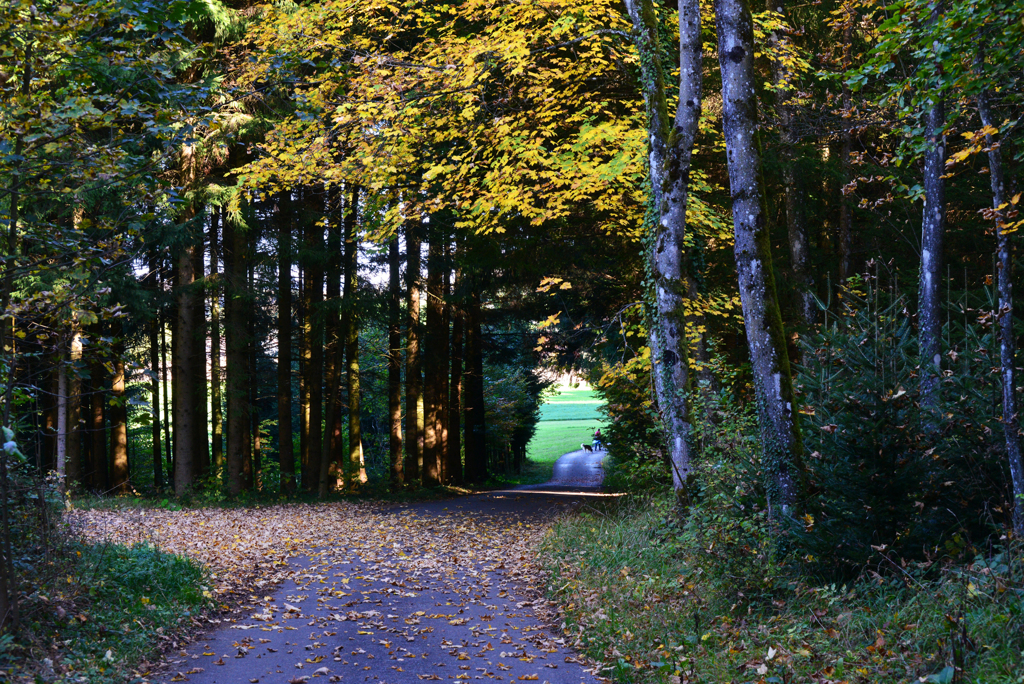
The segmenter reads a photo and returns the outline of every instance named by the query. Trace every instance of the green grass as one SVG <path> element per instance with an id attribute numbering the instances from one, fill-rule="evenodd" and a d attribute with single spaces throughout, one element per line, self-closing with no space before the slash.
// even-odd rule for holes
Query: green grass
<path id="1" fill-rule="evenodd" d="M 553 464 L 563 454 L 580 449 L 582 443 L 591 443 L 593 430 L 602 425 L 597 419 L 588 420 L 571 420 L 543 421 L 538 423 L 537 430 L 527 449 L 527 455 L 529 459 L 538 463 L 548 463 Z"/>
<path id="2" fill-rule="evenodd" d="M 603 403 L 590 388 L 562 389 L 559 394 L 548 398 L 541 408 L 541 421 L 586 420 L 597 421 L 602 420 L 597 408 Z"/>
<path id="3" fill-rule="evenodd" d="M 689 684 L 710 682 L 759 683 L 834 682 L 838 684 L 902 684 L 906 682 L 1016 684 L 1024 681 L 1024 592 L 1020 546 L 987 560 L 961 561 L 925 572 L 911 565 L 843 585 L 824 584 L 754 556 L 742 535 L 711 550 L 701 539 L 709 524 L 720 528 L 709 533 L 723 541 L 723 520 L 704 519 L 698 531 L 674 518 L 670 494 L 647 499 L 638 497 L 591 505 L 579 515 L 560 519 L 544 542 L 549 591 L 558 604 L 568 643 L 604 663 L 603 674 L 618 682 Z"/>
<path id="4" fill-rule="evenodd" d="M 541 409 L 541 420 L 538 424 L 536 432 L 527 449 L 528 466 L 527 471 L 528 477 L 521 484 L 548 481 L 552 475 L 554 463 L 563 454 L 580 449 L 582 443 L 590 443 L 595 429 L 604 426 L 603 419 L 598 410 L 602 402 L 589 387 L 562 389 L 558 394 L 547 398 Z"/>
<path id="5" fill-rule="evenodd" d="M 111 684 L 128 681 L 133 670 L 173 639 L 178 631 L 192 628 L 192 618 L 213 607 L 207 584 L 206 571 L 192 560 L 163 552 L 150 545 L 132 546 L 71 544 L 68 564 L 50 586 L 41 586 L 22 607 L 28 618 L 25 631 L 9 645 L 15 647 L 5 655 L 0 648 L 0 666 L 13 667 L 12 681 L 32 681 L 33 674 L 46 676 L 46 671 L 37 669 L 46 657 L 70 681 L 86 681 L 92 684 Z M 21 671 L 18 662 L 29 665 L 28 671 Z"/>

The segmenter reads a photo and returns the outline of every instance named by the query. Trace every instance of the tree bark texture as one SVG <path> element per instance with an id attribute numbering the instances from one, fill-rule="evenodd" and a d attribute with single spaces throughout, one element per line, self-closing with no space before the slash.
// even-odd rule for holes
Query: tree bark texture
<path id="1" fill-rule="evenodd" d="M 303 473 L 303 489 L 315 493 L 319 488 L 322 452 L 324 344 L 324 314 L 323 310 L 324 254 L 323 229 L 317 223 L 318 208 L 322 205 L 322 196 L 311 188 L 307 188 L 303 207 L 304 237 L 304 309 L 306 313 L 303 329 L 304 335 L 303 349 L 305 386 L 308 394 L 307 443 L 308 454 Z"/>
<path id="2" fill-rule="evenodd" d="M 103 379 L 107 377 L 106 370 L 101 360 L 94 357 L 90 365 L 90 386 L 88 408 L 88 427 L 87 431 L 90 437 L 89 462 L 87 477 L 88 482 L 94 491 L 105 492 L 108 487 L 107 469 L 108 459 L 108 454 L 106 446 L 106 419 L 104 407 L 106 395 Z M 101 332 L 97 330 L 95 335 L 99 336 Z"/>
<path id="3" fill-rule="evenodd" d="M 635 38 L 640 57 L 644 96 L 647 107 L 651 183 L 654 199 L 654 220 L 649 259 L 654 285 L 655 321 L 651 327 L 650 340 L 656 395 L 666 429 L 674 487 L 678 495 L 684 497 L 692 469 L 690 447 L 690 419 L 687 393 L 690 384 L 684 301 L 687 296 L 688 277 L 684 239 L 692 151 L 701 112 L 702 82 L 701 26 L 700 3 L 696 0 L 683 0 L 679 4 L 680 58 L 679 105 L 674 119 L 669 119 L 667 89 L 657 47 L 657 21 L 652 0 L 626 0 L 626 6 L 633 25 Z"/>
<path id="4" fill-rule="evenodd" d="M 406 371 L 405 448 L 406 455 L 405 474 L 407 483 L 420 480 L 423 457 L 422 446 L 422 425 L 419 411 L 422 389 L 422 362 L 420 352 L 420 313 L 421 245 L 419 221 L 408 221 L 406 225 L 407 267 L 406 275 L 407 293 L 407 317 Z"/>
<path id="5" fill-rule="evenodd" d="M 125 493 L 129 491 L 129 467 L 127 437 L 127 407 L 125 391 L 125 365 L 124 361 L 125 347 L 123 339 L 124 334 L 123 329 L 116 331 L 117 339 L 113 351 L 114 372 L 111 385 L 110 434 L 110 471 L 111 489 L 117 493 Z"/>
<path id="6" fill-rule="evenodd" d="M 246 319 L 248 308 L 246 301 L 250 293 L 246 292 L 245 241 L 243 233 L 228 220 L 224 225 L 224 270 L 226 377 L 225 388 L 227 415 L 227 429 L 226 456 L 228 492 L 232 495 L 238 495 L 247 485 L 244 475 L 244 466 L 249 457 L 250 445 L 250 424 L 248 361 L 248 327 Z"/>
<path id="7" fill-rule="evenodd" d="M 359 321 L 357 305 L 358 279 L 358 244 L 357 221 L 358 217 L 359 187 L 352 185 L 347 210 L 344 218 L 345 274 L 344 294 L 345 302 L 343 328 L 345 332 L 346 344 L 346 372 L 348 396 L 349 436 L 349 462 L 348 485 L 354 487 L 367 482 L 361 433 L 361 398 L 359 356 Z"/>
<path id="8" fill-rule="evenodd" d="M 924 206 L 922 226 L 921 265 L 919 284 L 918 326 L 922 404 L 933 411 L 938 411 L 941 370 L 941 340 L 942 328 L 941 293 L 945 221 L 945 148 L 942 130 L 944 125 L 944 102 L 941 95 L 935 95 L 925 113 L 926 133 L 928 140 L 924 158 L 923 184 L 924 190 Z"/>
<path id="9" fill-rule="evenodd" d="M 798 314 L 802 324 L 809 328 L 815 323 L 816 308 L 809 266 L 809 245 L 805 208 L 807 201 L 806 194 L 796 172 L 796 136 L 793 130 L 793 106 L 789 104 L 792 75 L 780 57 L 789 39 L 783 33 L 772 33 L 769 42 L 769 54 L 772 55 L 772 75 L 776 100 L 776 113 L 779 132 L 781 164 L 791 269 L 793 276 Z M 780 14 L 784 12 L 784 0 L 777 0 L 773 3 Z"/>
<path id="10" fill-rule="evenodd" d="M 440 337 L 437 342 L 441 345 L 438 374 L 440 381 L 438 387 L 437 433 L 438 437 L 438 462 L 441 482 L 447 484 L 450 480 L 448 469 L 449 451 L 449 405 L 451 352 L 450 335 L 450 322 L 451 318 L 449 306 L 451 278 L 451 243 L 447 229 L 439 225 L 442 230 L 438 239 L 442 242 L 441 273 L 442 279 L 439 301 L 441 308 Z"/>
<path id="11" fill-rule="evenodd" d="M 287 494 L 293 494 L 296 488 L 294 451 L 292 442 L 291 385 L 292 285 L 291 237 L 292 215 L 292 204 L 291 193 L 286 191 L 277 196 L 276 214 L 278 233 L 278 313 L 277 322 L 278 344 L 277 369 L 278 445 L 281 471 L 281 488 Z"/>
<path id="12" fill-rule="evenodd" d="M 999 333 L 1002 416 L 1013 500 L 1012 524 L 1016 538 L 1024 538 L 1024 459 L 1022 455 L 1020 409 L 1017 401 L 1015 368 L 1016 346 L 1013 324 L 1013 245 L 1010 238 L 1011 233 L 1004 230 L 1006 223 L 1007 191 L 1001 149 L 995 136 L 987 135 L 988 155 L 993 208 L 996 216 L 997 254 L 998 328 Z M 983 126 L 995 128 L 996 124 L 990 108 L 988 92 L 983 92 L 977 97 L 978 109 Z"/>
<path id="13" fill-rule="evenodd" d="M 190 339 L 191 351 L 191 362 L 196 373 L 193 400 L 195 414 L 192 433 L 195 477 L 202 478 L 208 476 L 210 463 L 208 421 L 207 338 L 207 323 L 205 303 L 205 293 L 206 287 L 203 240 L 203 230 L 197 235 L 198 243 L 192 254 L 194 259 L 193 270 L 197 283 L 190 297 L 190 303 L 193 309 L 192 318 L 194 329 Z M 200 220 L 205 219 L 205 206 L 200 211 Z"/>
<path id="14" fill-rule="evenodd" d="M 761 199 L 760 163 L 756 143 L 757 127 L 752 16 L 745 0 L 714 0 L 722 85 L 723 121 L 733 214 L 735 241 L 734 251 L 742 306 L 754 381 L 770 511 L 773 516 L 786 513 L 797 500 L 802 466 L 802 443 L 796 420 L 791 374 L 770 252 L 770 237 L 766 228 Z"/>
<path id="15" fill-rule="evenodd" d="M 247 362 L 249 415 L 250 419 L 249 424 L 251 448 L 243 462 L 243 479 L 248 487 L 255 490 L 261 486 L 260 475 L 262 466 L 260 418 L 258 401 L 257 340 L 256 326 L 257 312 L 255 274 L 255 264 L 250 249 L 254 249 L 253 245 L 246 245 L 247 281 L 246 292 L 250 295 L 244 300 L 247 306 L 246 318 L 248 325 L 247 348 Z"/>
<path id="16" fill-rule="evenodd" d="M 325 316 L 324 332 L 325 338 L 324 374 L 327 391 L 325 403 L 325 426 L 319 484 L 319 496 L 324 497 L 332 490 L 343 484 L 339 475 L 344 471 L 343 460 L 338 457 L 341 447 L 340 415 L 342 411 L 340 393 L 340 370 L 344 356 L 338 352 L 342 346 L 340 324 L 341 277 L 341 253 L 342 231 L 340 224 L 343 215 L 341 211 L 334 212 L 335 206 L 341 203 L 342 192 L 329 188 L 325 212 L 331 219 L 328 225 Z"/>
<path id="17" fill-rule="evenodd" d="M 447 347 L 447 330 L 443 330 L 442 291 L 443 246 L 436 226 L 432 226 L 428 249 L 426 321 L 426 347 L 424 361 L 424 424 L 423 485 L 436 486 L 441 483 L 440 455 L 440 404 L 443 397 L 442 390 L 442 357 Z"/>
<path id="18" fill-rule="evenodd" d="M 211 431 L 212 435 L 211 456 L 212 465 L 215 470 L 222 470 L 224 466 L 223 437 L 223 418 L 221 378 L 222 374 L 221 363 L 222 336 L 221 331 L 221 282 L 218 274 L 220 255 L 219 225 L 224 219 L 224 210 L 216 207 L 211 214 L 209 237 L 210 264 L 207 290 L 210 298 L 210 337 L 211 341 L 210 370 Z"/>
<path id="19" fill-rule="evenodd" d="M 73 483 L 81 483 L 83 440 L 83 433 L 81 429 L 82 392 L 81 369 L 83 349 L 81 332 L 76 330 L 72 334 L 70 345 L 70 361 L 67 378 L 67 432 L 65 452 L 65 469 L 64 474 L 68 487 Z"/>
<path id="20" fill-rule="evenodd" d="M 396 489 L 402 485 L 404 472 L 402 441 L 402 398 L 401 371 L 402 365 L 401 340 L 401 289 L 399 241 L 397 235 L 388 244 L 389 285 L 388 298 L 388 402 L 389 424 L 389 466 L 391 487 Z"/>
<path id="21" fill-rule="evenodd" d="M 197 328 L 194 318 L 196 310 L 192 302 L 195 277 L 195 244 L 181 248 L 177 258 L 177 293 L 176 298 L 177 312 L 172 353 L 172 402 L 174 437 L 174 472 L 175 494 L 180 497 L 188 494 L 195 481 L 195 439 L 197 412 L 195 397 L 198 393 L 198 371 L 193 354 L 192 340 Z"/>
<path id="22" fill-rule="evenodd" d="M 152 443 L 152 459 L 154 475 L 154 486 L 159 489 L 163 486 L 163 452 L 161 436 L 161 370 L 159 347 L 159 315 L 152 319 L 149 326 L 150 364 L 152 372 L 150 379 L 150 384 L 152 411 L 151 439 Z"/>
<path id="23" fill-rule="evenodd" d="M 449 483 L 462 484 L 464 480 L 462 457 L 461 422 L 462 418 L 463 353 L 464 319 L 461 306 L 448 305 L 452 320 L 451 339 L 451 360 L 450 389 L 448 409 L 448 435 L 446 471 Z M 461 301 L 459 297 L 463 286 L 461 272 L 457 272 L 453 292 L 453 300 Z"/>
<path id="24" fill-rule="evenodd" d="M 58 478 L 58 489 L 62 495 L 66 490 L 66 470 L 69 429 L 69 381 L 68 363 L 62 358 L 58 369 L 57 392 L 57 429 L 55 449 L 55 468 Z"/>
<path id="25" fill-rule="evenodd" d="M 466 393 L 464 420 L 465 450 L 465 475 L 468 482 L 483 483 L 488 478 L 488 465 L 486 449 L 486 428 L 483 377 L 483 367 L 482 320 L 480 294 L 476 288 L 477 283 L 474 278 L 471 282 L 472 290 L 469 296 L 466 323 L 467 342 L 464 374 Z"/>

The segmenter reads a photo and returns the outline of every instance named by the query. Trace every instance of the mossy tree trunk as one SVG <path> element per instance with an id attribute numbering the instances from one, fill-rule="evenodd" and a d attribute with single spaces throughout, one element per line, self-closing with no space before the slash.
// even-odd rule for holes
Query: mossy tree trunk
<path id="1" fill-rule="evenodd" d="M 761 188 L 761 165 L 756 143 L 757 129 L 756 75 L 753 64 L 754 52 L 752 18 L 746 0 L 715 0 L 715 8 L 720 67 L 722 80 L 723 122 L 732 205 L 735 241 L 734 251 L 739 287 L 755 389 L 770 513 L 777 517 L 793 506 L 800 491 L 803 446 L 796 419 L 791 373 L 773 270 L 769 236 L 763 211 Z"/>
<path id="2" fill-rule="evenodd" d="M 662 63 L 657 48 L 657 21 L 652 0 L 625 0 L 640 56 L 644 98 L 647 106 L 651 182 L 654 204 L 650 241 L 649 264 L 653 280 L 655 312 L 650 335 L 655 392 L 666 429 L 674 487 L 679 497 L 687 498 L 687 485 L 692 473 L 688 395 L 690 379 L 686 332 L 685 302 L 689 289 L 685 246 L 686 216 L 692 151 L 701 112 L 702 72 L 700 3 L 696 0 L 683 0 L 679 4 L 680 58 L 679 105 L 674 119 L 668 115 L 668 95 Z"/>

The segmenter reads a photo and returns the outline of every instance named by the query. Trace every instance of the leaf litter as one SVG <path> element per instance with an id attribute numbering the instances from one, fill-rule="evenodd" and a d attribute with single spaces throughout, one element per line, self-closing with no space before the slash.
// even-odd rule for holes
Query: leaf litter
<path id="1" fill-rule="evenodd" d="M 534 551 L 550 526 L 535 506 L 525 515 L 475 510 L 473 506 L 437 512 L 369 503 L 342 502 L 325 504 L 286 504 L 252 509 L 134 510 L 75 511 L 74 518 L 88 539 L 131 545 L 144 543 L 194 558 L 211 570 L 211 593 L 223 612 L 205 619 L 213 632 L 198 639 L 191 648 L 171 653 L 155 672 L 138 672 L 144 681 L 247 682 L 363 681 L 370 682 L 418 682 L 422 680 L 458 680 L 568 682 L 597 681 L 595 664 L 586 663 L 547 627 L 558 614 L 539 592 L 545 578 Z M 223 674 L 232 667 L 241 670 L 235 679 Z"/>

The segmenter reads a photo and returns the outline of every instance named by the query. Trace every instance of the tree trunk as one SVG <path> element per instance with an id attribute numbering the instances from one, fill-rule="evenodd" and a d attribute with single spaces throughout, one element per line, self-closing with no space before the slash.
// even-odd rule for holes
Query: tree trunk
<path id="1" fill-rule="evenodd" d="M 341 259 L 341 248 L 342 230 L 339 224 L 344 212 L 334 210 L 341 202 L 343 191 L 329 188 L 325 209 L 327 215 L 331 217 L 328 226 L 326 292 L 326 304 L 324 308 L 325 324 L 325 384 L 327 388 L 324 442 L 319 477 L 319 497 L 324 497 L 331 491 L 343 485 L 343 478 L 338 477 L 344 468 L 344 460 L 337 457 L 341 449 L 340 369 L 345 355 L 338 352 L 344 347 L 340 337 Z"/>
<path id="2" fill-rule="evenodd" d="M 80 331 L 73 331 L 70 346 L 70 369 L 67 381 L 67 413 L 66 470 L 65 474 L 68 487 L 72 483 L 81 483 L 82 467 L 83 435 L 81 428 L 82 386 L 80 375 L 80 366 L 82 361 L 83 347 Z"/>
<path id="3" fill-rule="evenodd" d="M 194 297 L 193 286 L 195 279 L 195 244 L 181 248 L 177 261 L 177 316 L 172 355 L 172 402 L 174 437 L 174 472 L 175 492 L 178 497 L 187 495 L 196 480 L 196 441 L 194 437 L 196 432 L 197 408 L 195 401 L 198 391 L 198 371 L 192 342 L 197 330 L 197 323 L 194 319 L 196 311 L 192 301 Z"/>
<path id="4" fill-rule="evenodd" d="M 88 412 L 88 432 L 90 436 L 90 452 L 88 480 L 94 491 L 104 492 L 109 488 L 107 474 L 108 455 L 106 444 L 106 426 L 104 406 L 106 394 L 102 379 L 107 376 L 105 367 L 100 359 L 94 358 L 90 366 L 90 376 L 91 376 Z"/>
<path id="5" fill-rule="evenodd" d="M 246 291 L 249 295 L 246 301 L 247 307 L 246 318 L 248 325 L 247 347 L 246 351 L 248 368 L 248 397 L 250 424 L 249 424 L 251 448 L 247 460 L 243 462 L 243 478 L 250 489 L 257 490 L 260 486 L 260 476 L 262 465 L 260 422 L 258 399 L 258 377 L 256 320 L 257 316 L 255 293 L 255 266 L 253 257 L 254 245 L 246 244 L 247 284 Z"/>
<path id="6" fill-rule="evenodd" d="M 361 399 L 359 357 L 359 321 L 357 305 L 358 277 L 358 239 L 357 228 L 359 193 L 359 186 L 353 185 L 351 189 L 350 202 L 344 218 L 345 268 L 344 303 L 344 316 L 342 326 L 345 332 L 346 348 L 346 373 L 348 396 L 349 434 L 349 466 L 347 482 L 353 488 L 367 481 L 361 435 Z"/>
<path id="7" fill-rule="evenodd" d="M 808 328 L 814 325 L 816 314 L 816 307 L 809 267 L 809 243 L 805 208 L 808 198 L 796 174 L 796 136 L 793 130 L 793 106 L 789 103 L 791 92 L 796 87 L 789 83 L 792 75 L 782 59 L 788 39 L 780 33 L 773 33 L 769 41 L 769 54 L 773 55 L 772 70 L 780 142 L 781 164 L 790 259 L 798 313 L 801 323 Z M 784 9 L 784 0 L 776 0 L 773 4 L 780 14 Z"/>
<path id="8" fill-rule="evenodd" d="M 438 445 L 438 464 L 441 483 L 447 484 L 452 480 L 448 470 L 449 454 L 449 408 L 451 349 L 449 336 L 451 315 L 449 306 L 451 277 L 451 243 L 446 228 L 440 238 L 443 242 L 443 252 L 441 264 L 442 280 L 439 301 L 441 309 L 441 319 L 438 342 L 440 346 L 438 377 L 440 381 L 438 385 L 438 421 L 437 425 Z"/>
<path id="9" fill-rule="evenodd" d="M 388 319 L 388 386 L 390 434 L 389 443 L 390 467 L 390 479 L 392 488 L 397 489 L 403 482 L 402 424 L 401 395 L 401 364 L 402 360 L 401 349 L 400 310 L 401 290 L 399 245 L 397 236 L 390 241 L 388 248 L 389 278 Z"/>
<path id="10" fill-rule="evenodd" d="M 306 344 L 308 336 L 306 332 L 308 313 L 305 304 L 306 275 L 300 250 L 296 250 L 299 257 L 299 282 L 297 315 L 299 344 L 298 365 L 299 429 L 299 452 L 300 488 L 307 491 L 309 486 L 307 476 L 308 472 L 309 452 L 308 436 L 309 422 L 309 390 L 305 370 L 307 362 L 307 353 Z"/>
<path id="11" fill-rule="evenodd" d="M 277 328 L 278 338 L 277 379 L 278 443 L 281 472 L 281 489 L 286 494 L 293 494 L 296 490 L 294 453 L 292 440 L 291 389 L 292 282 L 291 240 L 292 204 L 291 192 L 285 191 L 277 196 L 276 214 L 278 231 L 278 311 Z"/>
<path id="12" fill-rule="evenodd" d="M 847 118 L 843 124 L 842 143 L 840 164 L 842 171 L 842 185 L 840 195 L 839 240 L 838 250 L 839 254 L 839 275 L 840 283 L 844 283 L 852 274 L 852 203 L 847 197 L 848 191 L 847 187 L 853 178 L 851 158 L 853 147 L 853 129 Z M 846 14 L 843 31 L 843 70 L 848 71 L 852 65 L 852 32 L 857 16 L 851 2 L 844 6 Z M 851 92 L 844 79 L 842 89 L 842 106 L 846 117 L 852 116 L 852 99 Z"/>
<path id="13" fill-rule="evenodd" d="M 323 230 L 318 224 L 318 205 L 322 205 L 321 197 L 309 186 L 304 197 L 303 210 L 305 254 L 303 271 L 305 275 L 304 302 L 305 318 L 303 329 L 304 374 L 308 405 L 307 414 L 307 461 L 304 465 L 303 476 L 303 489 L 315 493 L 319 488 L 322 452 L 324 342 L 323 283 L 324 279 L 323 258 L 324 251 Z"/>
<path id="14" fill-rule="evenodd" d="M 191 338 L 191 361 L 195 374 L 194 394 L 192 399 L 195 410 L 192 435 L 193 445 L 194 470 L 196 478 L 204 478 L 209 474 L 210 466 L 208 419 L 207 342 L 207 326 L 205 302 L 205 291 L 206 287 L 202 223 L 200 223 L 200 230 L 197 237 L 198 243 L 193 253 L 193 271 L 198 282 L 192 292 L 190 299 L 192 308 L 193 334 Z M 204 221 L 206 213 L 204 206 L 199 211 L 200 221 Z"/>
<path id="15" fill-rule="evenodd" d="M 462 465 L 461 420 L 462 414 L 463 336 L 464 319 L 461 308 L 450 307 L 452 318 L 450 394 L 449 396 L 447 460 L 445 469 L 447 481 L 453 484 L 462 484 L 465 480 Z M 455 292 L 459 292 L 462 286 L 460 273 L 456 278 Z"/>
<path id="16" fill-rule="evenodd" d="M 756 146 L 757 127 L 752 18 L 745 0 L 714 0 L 722 80 L 723 122 L 731 193 L 735 240 L 734 250 L 743 312 L 754 380 L 770 514 L 776 517 L 787 514 L 799 494 L 802 466 L 802 442 L 796 421 L 791 373 L 772 266 L 770 239 L 765 223 L 761 200 L 760 161 Z"/>
<path id="17" fill-rule="evenodd" d="M 1016 386 L 1015 366 L 1016 346 L 1013 325 L 1013 247 L 1010 237 L 1012 231 L 1004 230 L 1008 220 L 1006 214 L 1007 194 L 1001 148 L 994 136 L 988 135 L 986 139 L 988 154 L 993 207 L 996 219 L 998 312 L 1002 393 L 1002 417 L 1013 499 L 1012 523 L 1016 538 L 1024 538 L 1024 459 L 1022 455 L 1020 414 L 1015 390 Z M 996 124 L 990 109 L 988 92 L 982 92 L 977 99 L 982 126 L 996 128 Z"/>
<path id="18" fill-rule="evenodd" d="M 162 400 L 164 411 L 163 418 L 164 440 L 166 456 L 167 476 L 168 482 L 173 488 L 173 476 L 174 470 L 172 433 L 171 428 L 171 411 L 169 397 L 170 371 L 168 361 L 168 348 L 166 332 L 167 326 L 165 313 L 160 313 L 161 364 Z"/>
<path id="19" fill-rule="evenodd" d="M 476 288 L 479 282 L 474 278 L 470 283 L 473 290 L 469 296 L 466 324 L 466 333 L 467 337 L 465 379 L 466 393 L 464 426 L 465 438 L 465 463 L 466 479 L 470 482 L 483 483 L 488 477 L 488 462 L 486 450 L 486 435 L 484 393 L 483 389 L 482 334 L 480 295 Z"/>
<path id="20" fill-rule="evenodd" d="M 222 394 L 221 383 L 221 313 L 220 309 L 221 283 L 218 274 L 220 255 L 218 224 L 223 221 L 224 209 L 214 209 L 211 216 L 209 235 L 210 249 L 210 263 L 208 283 L 208 290 L 210 298 L 210 336 L 211 340 L 210 365 L 211 428 L 212 436 L 211 459 L 215 470 L 224 471 Z"/>
<path id="21" fill-rule="evenodd" d="M 423 486 L 436 486 L 440 484 L 440 405 L 442 400 L 447 398 L 442 393 L 442 356 L 447 348 L 447 331 L 443 330 L 442 291 L 443 246 L 437 226 L 432 224 L 430 233 L 427 268 L 426 347 L 424 366 L 424 427 Z"/>
<path id="22" fill-rule="evenodd" d="M 692 470 L 690 447 L 690 421 L 688 401 L 689 375 L 684 303 L 688 277 L 684 244 L 691 158 L 701 110 L 702 71 L 700 3 L 696 0 L 685 0 L 679 3 L 680 60 L 679 105 L 674 120 L 669 119 L 667 91 L 657 45 L 658 28 L 652 0 L 627 0 L 626 5 L 633 24 L 641 65 L 645 101 L 647 105 L 651 184 L 653 192 L 654 232 L 649 260 L 653 283 L 656 309 L 650 335 L 655 390 L 666 429 L 674 487 L 678 497 L 685 499 Z"/>
<path id="23" fill-rule="evenodd" d="M 111 487 L 113 491 L 122 494 L 129 492 L 129 470 L 127 436 L 127 406 L 125 392 L 124 335 L 123 328 L 116 331 L 117 339 L 114 345 L 113 353 L 114 372 L 111 385 L 112 399 L 110 412 L 111 434 L 110 443 Z"/>
<path id="24" fill-rule="evenodd" d="M 248 484 L 244 471 L 250 450 L 250 416 L 248 387 L 252 379 L 248 376 L 248 327 L 246 319 L 249 307 L 246 301 L 249 295 L 246 291 L 245 244 L 243 234 L 227 220 L 223 228 L 224 246 L 225 336 L 226 360 L 226 375 L 225 390 L 227 407 L 227 429 L 226 458 L 228 491 L 233 496 L 238 495 Z"/>
<path id="25" fill-rule="evenodd" d="M 61 357 L 58 367 L 57 396 L 57 429 L 55 451 L 55 468 L 58 479 L 58 489 L 62 495 L 66 490 L 66 470 L 70 424 L 68 368 L 68 363 Z"/>
<path id="26" fill-rule="evenodd" d="M 406 482 L 415 482 L 420 480 L 423 457 L 422 446 L 422 424 L 419 412 L 422 390 L 422 362 L 420 352 L 420 310 L 421 246 L 419 221 L 408 221 L 406 225 L 407 269 L 406 279 L 407 287 L 407 320 L 405 448 L 406 453 L 405 472 Z"/>
<path id="27" fill-rule="evenodd" d="M 942 130 L 944 123 L 944 103 L 942 95 L 935 95 L 924 115 L 928 142 L 924 157 L 923 187 L 924 195 L 918 325 L 922 404 L 927 409 L 937 414 L 940 394 L 941 360 L 940 346 L 942 329 L 941 294 L 945 213 L 945 182 L 943 178 L 945 167 L 944 141 Z M 927 421 L 935 426 L 938 416 L 934 415 Z"/>
<path id="28" fill-rule="evenodd" d="M 160 318 L 157 314 L 150 323 L 149 328 L 150 360 L 151 371 L 150 384 L 152 411 L 151 437 L 152 445 L 152 457 L 154 477 L 154 486 L 157 490 L 163 487 L 163 450 L 161 440 L 161 383 L 160 379 L 161 375 L 160 353 L 158 331 Z"/>

